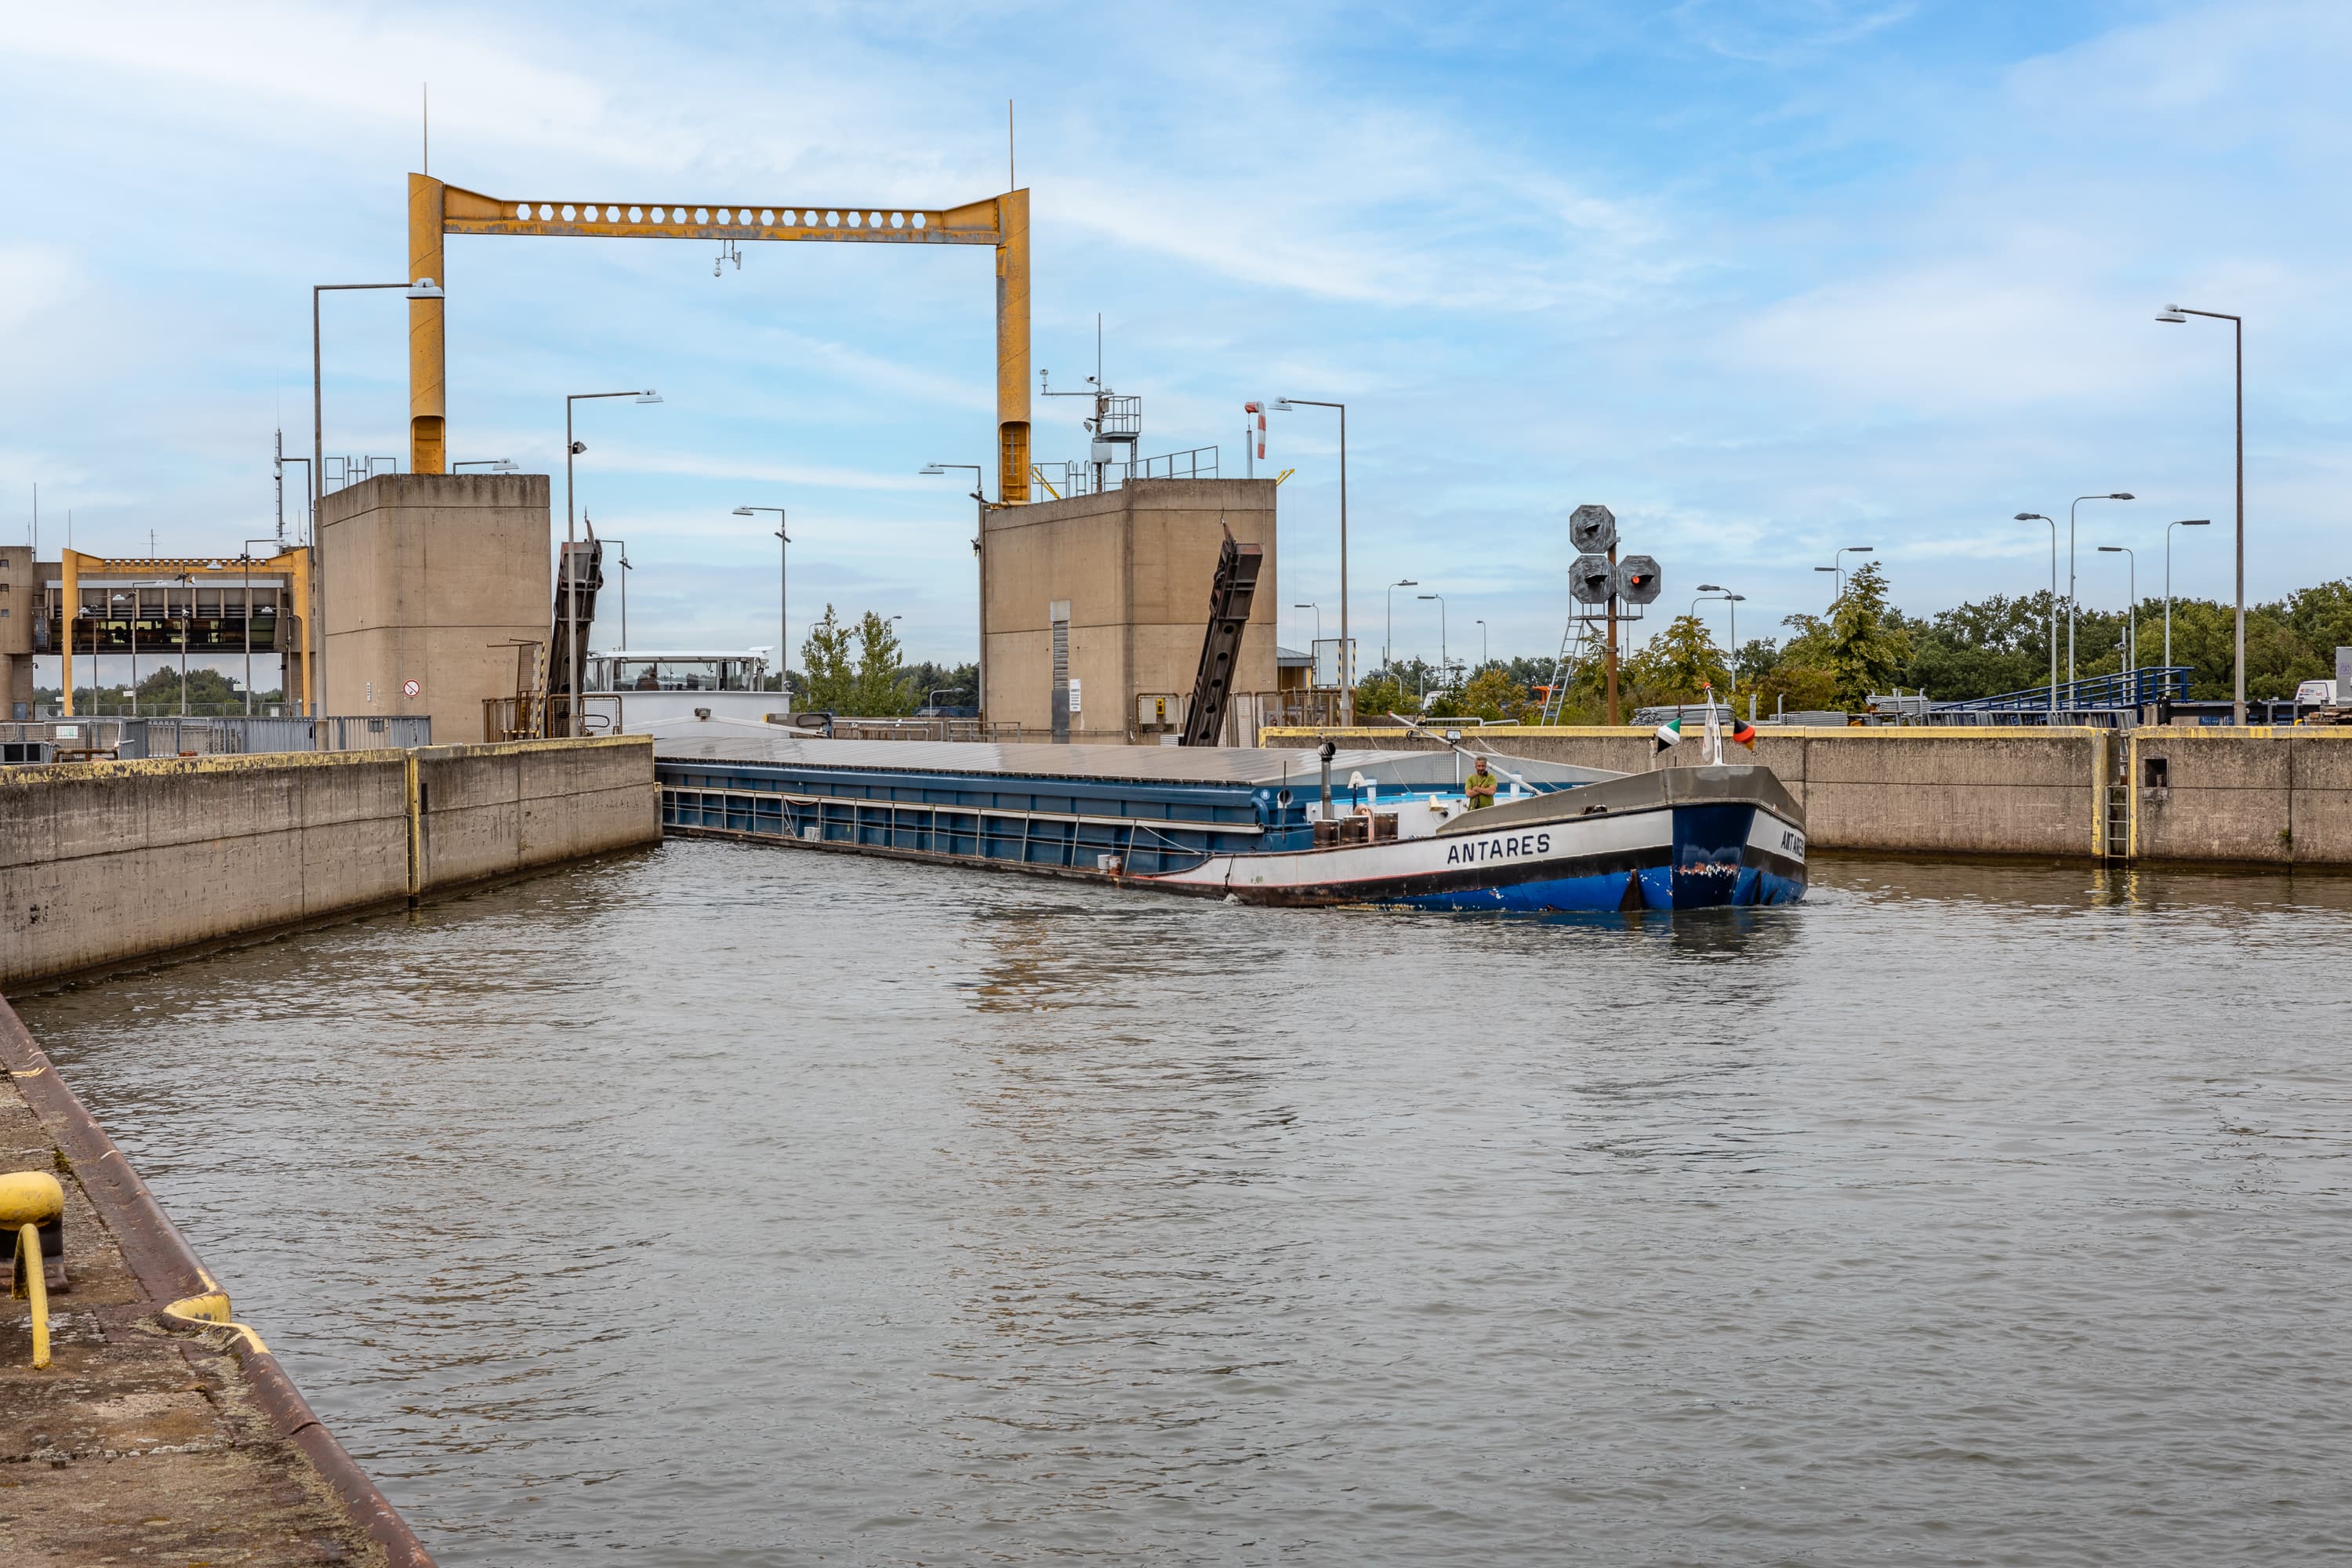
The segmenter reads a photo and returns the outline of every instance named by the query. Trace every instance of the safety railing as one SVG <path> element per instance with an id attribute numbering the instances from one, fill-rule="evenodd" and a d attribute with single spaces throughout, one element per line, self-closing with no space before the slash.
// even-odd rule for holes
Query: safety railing
<path id="1" fill-rule="evenodd" d="M 83 718 L 0 723 L 0 742 L 47 744 L 52 760 L 129 759 L 295 752 L 404 749 L 432 745 L 430 716 L 360 715 L 311 718 L 219 717 L 210 718 Z"/>

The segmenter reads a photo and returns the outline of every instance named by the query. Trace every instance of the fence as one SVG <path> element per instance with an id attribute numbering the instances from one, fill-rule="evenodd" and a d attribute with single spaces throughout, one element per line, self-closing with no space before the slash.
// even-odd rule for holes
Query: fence
<path id="1" fill-rule="evenodd" d="M 348 752 L 419 747 L 432 745 L 429 716 L 331 716 L 320 718 L 98 718 L 0 723 L 0 742 L 45 743 L 54 760 L 69 761 L 93 757 L 121 759 L 299 752 Z"/>

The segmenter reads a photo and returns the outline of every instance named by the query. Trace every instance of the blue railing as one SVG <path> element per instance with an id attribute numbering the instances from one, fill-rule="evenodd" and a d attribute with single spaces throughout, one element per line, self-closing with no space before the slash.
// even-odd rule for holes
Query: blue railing
<path id="1" fill-rule="evenodd" d="M 2057 684 L 2054 704 L 2050 685 L 1976 699 L 1932 703 L 1933 712 L 1985 711 L 2033 711 L 2055 708 L 2062 711 L 2109 709 L 2133 710 L 2162 700 L 2179 700 L 2188 698 L 2191 667 L 2152 667 Z"/>

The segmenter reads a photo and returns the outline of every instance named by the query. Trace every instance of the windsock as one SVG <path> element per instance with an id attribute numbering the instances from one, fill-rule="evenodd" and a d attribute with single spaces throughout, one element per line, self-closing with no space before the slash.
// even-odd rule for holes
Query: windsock
<path id="1" fill-rule="evenodd" d="M 1654 736 L 1654 756 L 1662 753 L 1666 750 L 1680 743 L 1683 738 L 1681 731 L 1681 721 L 1677 718 L 1660 725 Z"/>

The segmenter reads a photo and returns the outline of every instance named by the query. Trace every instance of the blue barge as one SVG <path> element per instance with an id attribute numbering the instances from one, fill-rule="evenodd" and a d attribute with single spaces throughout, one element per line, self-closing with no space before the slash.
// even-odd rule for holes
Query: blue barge
<path id="1" fill-rule="evenodd" d="M 1623 775 L 1491 753 L 1486 759 L 1511 786 L 1496 806 L 1472 810 L 1459 782 L 1470 763 L 1457 752 L 1347 751 L 1331 756 L 1329 808 L 1322 802 L 1322 759 L 1313 751 L 826 741 L 723 720 L 664 724 L 656 735 L 656 773 L 665 830 L 1066 876 L 1265 904 L 1388 904 L 1433 909 L 1507 910 L 1672 909 L 1796 901 L 1805 889 L 1803 811 L 1764 767 L 1716 763 Z"/>

